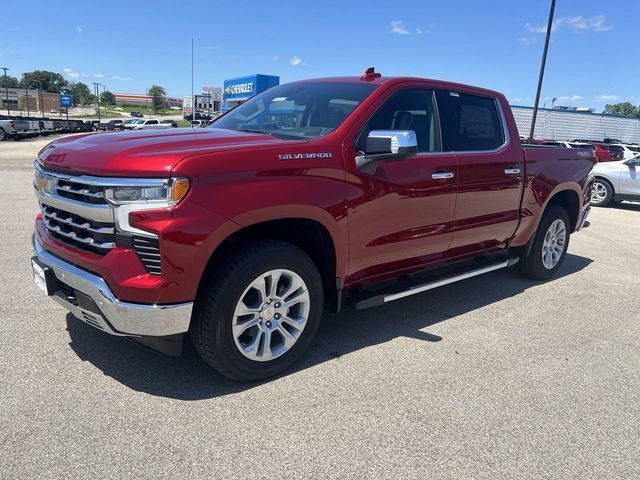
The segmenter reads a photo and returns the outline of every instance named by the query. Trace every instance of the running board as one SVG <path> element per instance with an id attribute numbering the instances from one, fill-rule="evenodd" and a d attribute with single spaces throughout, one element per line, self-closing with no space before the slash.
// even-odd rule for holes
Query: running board
<path id="1" fill-rule="evenodd" d="M 480 268 L 469 270 L 464 270 L 459 273 L 451 273 L 450 276 L 441 276 L 427 283 L 419 284 L 411 286 L 405 285 L 407 288 L 398 291 L 375 294 L 364 298 L 355 298 L 351 303 L 358 310 L 382 305 L 386 303 L 430 290 L 497 270 L 509 267 L 518 263 L 519 258 L 515 257 L 484 265 Z"/>

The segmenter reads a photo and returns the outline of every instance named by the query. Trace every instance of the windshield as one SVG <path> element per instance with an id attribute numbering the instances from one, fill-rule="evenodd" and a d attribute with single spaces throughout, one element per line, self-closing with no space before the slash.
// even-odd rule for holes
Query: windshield
<path id="1" fill-rule="evenodd" d="M 248 100 L 212 123 L 208 128 L 217 128 L 264 133 L 287 139 L 306 139 L 322 137 L 338 128 L 348 116 L 377 86 L 373 84 L 347 83 L 310 83 L 306 84 L 287 84 L 272 88 Z"/>
<path id="2" fill-rule="evenodd" d="M 622 153 L 624 152 L 624 148 L 621 146 L 614 145 L 610 145 L 609 148 L 610 151 L 617 153 Z"/>

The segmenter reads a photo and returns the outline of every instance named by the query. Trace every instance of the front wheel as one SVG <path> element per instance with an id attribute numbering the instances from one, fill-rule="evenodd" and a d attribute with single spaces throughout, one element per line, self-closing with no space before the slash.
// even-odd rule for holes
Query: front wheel
<path id="1" fill-rule="evenodd" d="M 191 336 L 196 349 L 206 362 L 227 378 L 240 381 L 253 381 L 278 374 L 292 365 L 310 345 L 320 322 L 323 306 L 323 290 L 321 277 L 316 266 L 306 253 L 294 246 L 283 242 L 267 240 L 240 245 L 231 253 L 226 255 L 229 259 L 225 264 L 210 272 L 205 281 L 197 302 L 191 329 Z"/>
<path id="2" fill-rule="evenodd" d="M 525 253 L 521 256 L 519 264 L 522 272 L 525 276 L 538 280 L 544 280 L 552 277 L 561 266 L 567 253 L 569 243 L 570 219 L 565 209 L 554 204 L 544 216 L 534 237 L 529 253 Z"/>

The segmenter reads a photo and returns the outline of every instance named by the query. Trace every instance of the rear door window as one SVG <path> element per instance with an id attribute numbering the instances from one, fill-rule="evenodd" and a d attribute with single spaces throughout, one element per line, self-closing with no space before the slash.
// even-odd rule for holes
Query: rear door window
<path id="1" fill-rule="evenodd" d="M 438 90 L 436 94 L 442 132 L 443 150 L 448 151 L 489 151 L 497 149 L 505 143 L 505 137 L 502 124 L 496 102 L 494 98 L 472 95 L 446 90 Z"/>

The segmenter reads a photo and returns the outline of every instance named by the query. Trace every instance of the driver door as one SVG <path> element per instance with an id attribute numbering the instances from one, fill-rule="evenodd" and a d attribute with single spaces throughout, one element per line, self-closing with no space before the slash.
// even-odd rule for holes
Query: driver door
<path id="1" fill-rule="evenodd" d="M 394 93 L 384 101 L 366 121 L 356 139 L 355 149 L 347 154 L 348 168 L 354 175 L 348 175 L 349 274 L 346 282 L 356 282 L 366 279 L 377 279 L 445 260 L 451 241 L 457 183 L 457 165 L 455 155 L 442 152 L 440 130 L 433 90 L 425 88 L 407 88 Z M 418 142 L 418 155 L 395 162 L 380 162 L 374 172 L 366 173 L 355 167 L 355 156 L 364 151 L 368 133 L 373 130 L 413 130 Z"/>

